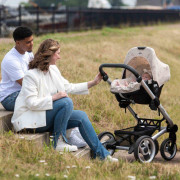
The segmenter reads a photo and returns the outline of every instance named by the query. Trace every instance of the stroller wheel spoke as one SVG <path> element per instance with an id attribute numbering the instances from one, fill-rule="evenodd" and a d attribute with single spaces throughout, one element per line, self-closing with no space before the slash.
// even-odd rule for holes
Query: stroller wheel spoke
<path id="1" fill-rule="evenodd" d="M 148 147 L 149 146 L 149 142 L 150 141 L 146 140 L 144 142 L 145 147 Z"/>
<path id="2" fill-rule="evenodd" d="M 139 153 L 144 154 L 144 147 L 139 147 Z"/>

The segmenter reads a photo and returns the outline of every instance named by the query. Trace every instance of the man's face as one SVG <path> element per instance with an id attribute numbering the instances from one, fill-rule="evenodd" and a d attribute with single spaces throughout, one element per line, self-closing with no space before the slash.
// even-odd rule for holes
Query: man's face
<path id="1" fill-rule="evenodd" d="M 19 49 L 23 52 L 25 53 L 27 51 L 28 52 L 32 52 L 33 44 L 33 36 L 32 36 L 25 38 L 26 39 L 16 41 L 16 45 L 18 45 Z"/>

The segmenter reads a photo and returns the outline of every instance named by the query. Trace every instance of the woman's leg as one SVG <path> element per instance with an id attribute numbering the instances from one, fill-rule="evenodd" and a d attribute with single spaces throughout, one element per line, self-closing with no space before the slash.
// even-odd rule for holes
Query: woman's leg
<path id="1" fill-rule="evenodd" d="M 100 158 L 100 159 L 104 159 L 110 154 L 104 147 L 99 140 L 89 119 L 86 113 L 82 111 L 78 110 L 73 110 L 72 114 L 68 122 L 68 129 L 76 127 L 79 127 L 79 130 L 82 136 L 89 146 L 94 152 L 95 156 L 94 159 L 97 156 L 101 157 Z"/>
<path id="2" fill-rule="evenodd" d="M 67 142 L 66 136 L 66 132 L 68 121 L 72 113 L 73 109 L 73 103 L 71 99 L 69 98 L 62 98 L 58 100 L 53 102 L 53 109 L 51 110 L 46 111 L 46 126 L 44 127 L 38 128 L 37 127 L 36 132 L 44 132 L 46 131 L 53 132 L 54 138 L 54 147 L 56 147 L 57 142 L 60 135 L 62 135 L 66 142 Z"/>

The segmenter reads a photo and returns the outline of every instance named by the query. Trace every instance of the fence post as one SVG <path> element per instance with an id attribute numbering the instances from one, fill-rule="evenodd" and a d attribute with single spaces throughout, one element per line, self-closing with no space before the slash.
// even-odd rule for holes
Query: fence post
<path id="1" fill-rule="evenodd" d="M 18 9 L 19 11 L 19 26 L 23 25 L 22 24 L 22 22 L 21 15 L 22 15 L 21 11 L 22 9 L 20 4 Z"/>
<path id="2" fill-rule="evenodd" d="M 69 30 L 69 8 L 70 7 L 66 6 L 66 16 L 67 28 L 67 33 Z"/>
<path id="3" fill-rule="evenodd" d="M 81 6 L 79 6 L 79 30 L 81 30 L 82 26 L 82 19 L 81 10 Z"/>
<path id="4" fill-rule="evenodd" d="M 0 8 L 0 37 L 2 34 L 1 28 L 2 24 L 2 13 L 1 15 L 2 11 L 2 8 Z"/>
<path id="5" fill-rule="evenodd" d="M 54 33 L 56 28 L 55 25 L 55 7 L 53 5 L 52 10 L 52 32 Z"/>
<path id="6" fill-rule="evenodd" d="M 39 32 L 39 6 L 37 6 L 36 11 L 36 33 L 38 36 Z"/>

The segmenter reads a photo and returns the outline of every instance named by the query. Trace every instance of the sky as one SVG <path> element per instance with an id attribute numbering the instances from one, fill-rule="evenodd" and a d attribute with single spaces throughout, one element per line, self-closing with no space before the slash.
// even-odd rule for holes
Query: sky
<path id="1" fill-rule="evenodd" d="M 133 5 L 131 6 L 135 5 L 136 1 L 137 0 L 123 0 L 124 3 L 129 5 Z"/>
<path id="2" fill-rule="evenodd" d="M 3 5 L 1 4 L 8 6 L 12 6 L 17 7 L 18 6 L 20 2 L 28 2 L 28 0 L 0 0 L 0 4 Z M 123 2 L 130 5 L 134 5 L 136 1 L 137 0 L 123 0 Z"/>
<path id="3" fill-rule="evenodd" d="M 0 4 L 2 5 L 2 4 L 6 6 L 12 6 L 17 7 L 18 6 L 20 2 L 28 2 L 28 0 L 0 0 Z"/>

